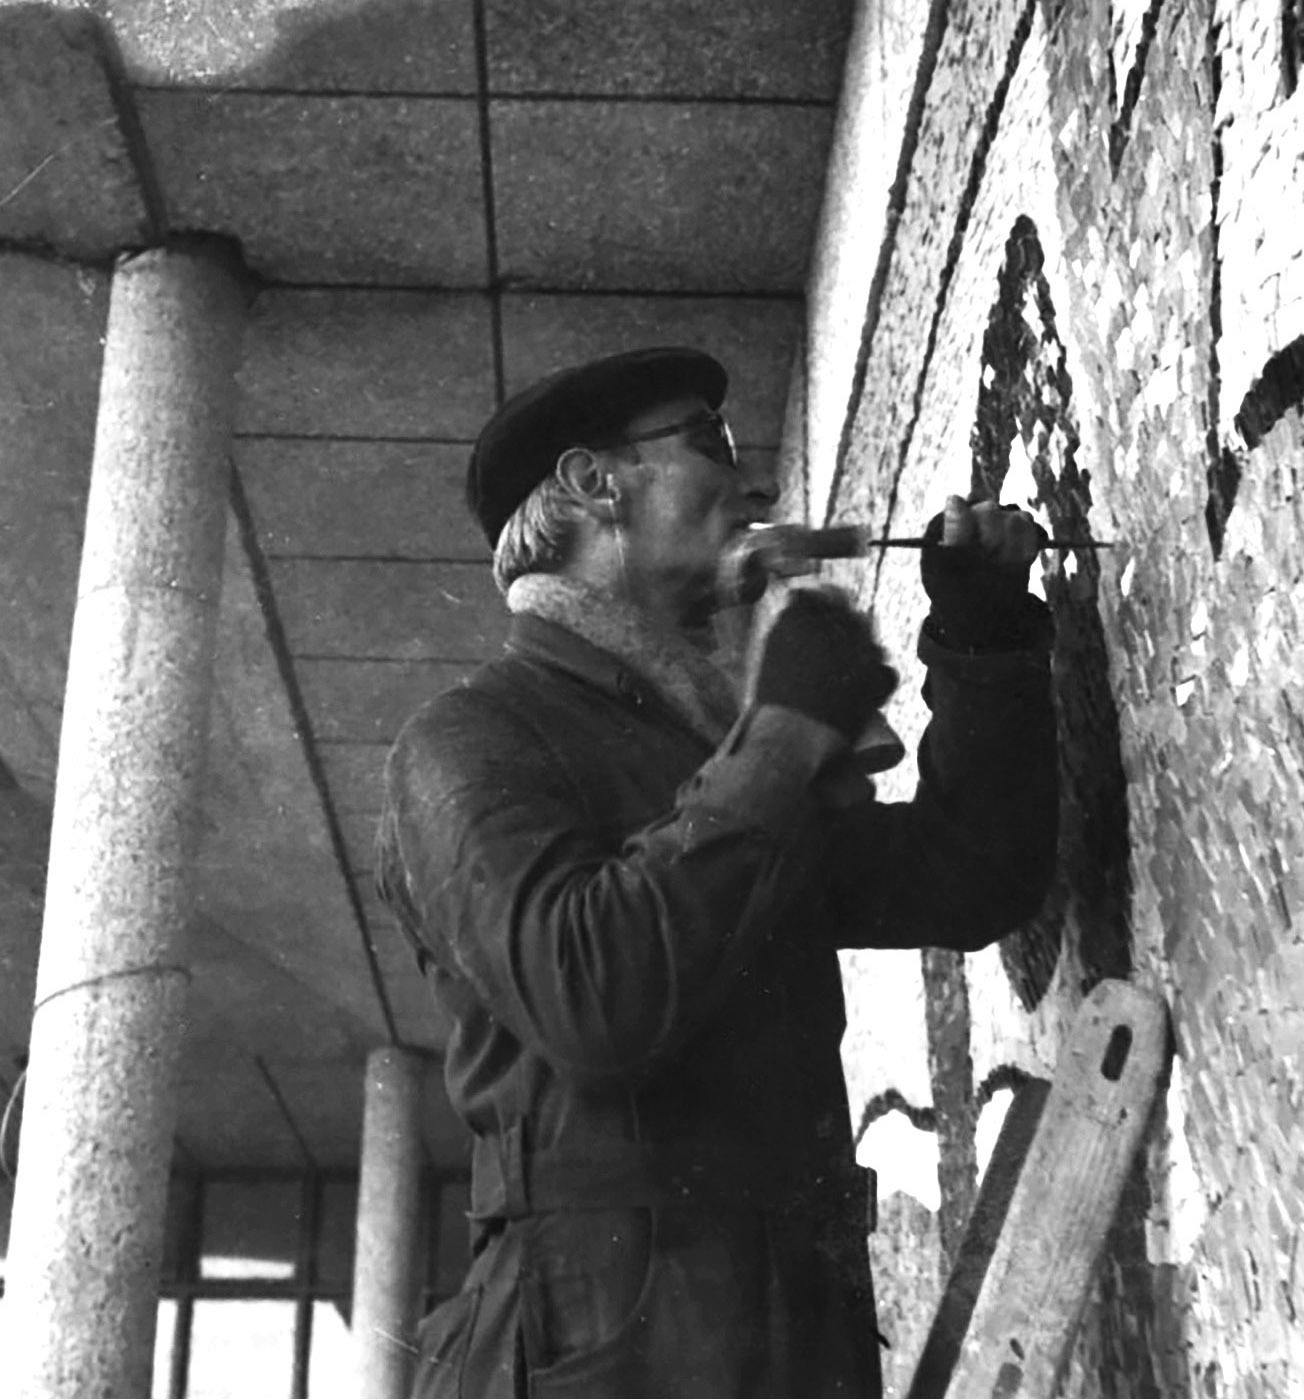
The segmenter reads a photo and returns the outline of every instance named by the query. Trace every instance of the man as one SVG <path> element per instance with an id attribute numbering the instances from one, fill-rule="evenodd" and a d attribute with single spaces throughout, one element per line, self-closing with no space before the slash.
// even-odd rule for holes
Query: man
<path id="1" fill-rule="evenodd" d="M 475 1135 L 472 1189 L 474 1259 L 463 1290 L 422 1324 L 418 1395 L 877 1395 L 878 1345 L 867 1264 L 865 1175 L 855 1165 L 839 1051 L 844 1019 L 837 947 L 982 946 L 1036 912 L 1051 870 L 1056 809 L 1046 609 L 1025 590 L 1039 531 L 1028 515 L 952 499 L 922 559 L 933 608 L 920 645 L 933 715 L 920 752 L 921 786 L 912 804 L 881 805 L 854 760 L 853 744 L 896 684 L 867 624 L 839 596 L 799 589 L 769 631 L 745 707 L 707 655 L 721 550 L 773 503 L 772 487 L 741 472 L 722 416 L 725 370 L 697 351 L 659 348 L 612 357 L 556 375 L 507 403 L 482 431 L 469 464 L 468 499 L 495 550 L 495 573 L 514 618 L 505 655 L 416 713 L 389 756 L 379 850 L 381 883 L 454 1026 L 445 1061 L 449 1097 Z"/>

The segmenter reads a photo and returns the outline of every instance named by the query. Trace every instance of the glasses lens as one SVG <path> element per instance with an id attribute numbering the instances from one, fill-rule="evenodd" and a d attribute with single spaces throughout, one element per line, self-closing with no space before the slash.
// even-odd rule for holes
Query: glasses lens
<path id="1" fill-rule="evenodd" d="M 729 425 L 721 415 L 713 414 L 710 418 L 692 426 L 686 436 L 690 447 L 716 463 L 735 470 L 738 466 L 736 447 Z"/>

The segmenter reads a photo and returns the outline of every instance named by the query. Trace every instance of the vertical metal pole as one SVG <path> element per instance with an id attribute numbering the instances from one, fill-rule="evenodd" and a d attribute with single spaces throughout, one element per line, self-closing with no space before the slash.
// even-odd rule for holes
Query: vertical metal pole
<path id="1" fill-rule="evenodd" d="M 7 1395 L 149 1394 L 182 1019 L 189 975 L 184 935 L 191 909 L 225 527 L 236 365 L 246 309 L 241 267 L 229 244 L 195 237 L 124 260 L 115 272 L 109 311 L 83 554 L 70 650 L 8 1282 L 2 1365 Z"/>
<path id="2" fill-rule="evenodd" d="M 358 1396 L 365 1397 L 408 1396 L 415 1362 L 414 1330 L 416 1325 L 424 1253 L 421 1232 L 421 1146 L 419 1112 L 424 1063 L 421 1055 L 391 1046 L 374 1051 L 368 1058 L 357 1225 L 352 1314 Z"/>

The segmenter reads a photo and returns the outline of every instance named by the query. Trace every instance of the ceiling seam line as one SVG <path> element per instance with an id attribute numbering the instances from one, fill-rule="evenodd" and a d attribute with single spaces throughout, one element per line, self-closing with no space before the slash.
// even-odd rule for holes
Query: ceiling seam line
<path id="1" fill-rule="evenodd" d="M 271 647 L 312 784 L 318 798 L 337 867 L 343 880 L 384 1024 L 391 1041 L 398 1043 L 397 1025 L 356 885 L 348 873 L 350 862 L 330 788 L 315 747 L 312 722 L 295 673 L 293 656 L 278 610 L 266 560 L 261 550 L 253 517 L 235 461 L 229 463 L 231 508 L 236 520 Z"/>
<path id="2" fill-rule="evenodd" d="M 479 665 L 485 657 L 442 656 L 431 658 L 409 658 L 391 655 L 363 654 L 345 654 L 304 652 L 290 654 L 295 661 L 314 663 L 338 661 L 399 664 L 407 666 L 430 665 Z"/>
<path id="3" fill-rule="evenodd" d="M 343 444 L 362 444 L 369 443 L 401 445 L 421 445 L 426 444 L 440 446 L 471 447 L 474 438 L 457 438 L 430 436 L 411 436 L 327 433 L 299 433 L 295 432 L 247 430 L 234 433 L 233 438 L 238 441 L 255 441 L 262 440 L 280 442 L 339 442 Z"/>
<path id="4" fill-rule="evenodd" d="M 164 188 L 150 154 L 148 143 L 120 51 L 106 26 L 93 19 L 87 26 L 92 48 L 100 63 L 117 125 L 137 182 L 144 211 L 145 234 L 151 245 L 163 242 L 170 232 Z"/>
<path id="5" fill-rule="evenodd" d="M 413 564 L 481 568 L 492 568 L 491 562 L 480 558 L 472 559 L 461 556 L 433 555 L 399 555 L 320 553 L 285 553 L 268 550 L 264 554 L 269 562 L 354 563 L 392 565 Z"/>
<path id="6" fill-rule="evenodd" d="M 258 1071 L 290 1130 L 309 1169 L 315 1171 L 318 1165 L 309 1145 L 298 1125 L 283 1094 L 263 1056 L 255 1054 L 253 1058 Z"/>
<path id="7" fill-rule="evenodd" d="M 473 0 L 472 13 L 477 80 L 476 103 L 481 164 L 481 179 L 486 248 L 487 273 L 490 297 L 490 345 L 493 368 L 495 409 L 503 404 L 505 393 L 505 354 L 502 330 L 501 277 L 498 239 L 490 109 L 487 22 L 483 0 Z"/>
<path id="8" fill-rule="evenodd" d="M 647 106 L 773 108 L 827 112 L 836 106 L 835 99 L 772 96 L 678 93 L 594 93 L 547 89 L 508 91 L 495 90 L 484 82 L 474 90 L 437 90 L 264 87 L 251 86 L 203 87 L 169 84 L 130 83 L 125 86 L 131 94 L 178 96 L 208 101 L 270 98 L 313 102 L 342 101 L 479 104 L 482 100 L 487 103 L 564 105 L 569 106 Z"/>
<path id="9" fill-rule="evenodd" d="M 507 278 L 501 288 L 503 295 L 521 299 L 551 297 L 666 300 L 717 302 L 753 301 L 768 304 L 804 304 L 805 294 L 803 287 L 781 288 L 724 289 L 711 287 L 573 286 L 545 283 L 533 284 L 521 278 Z M 449 285 L 427 282 L 390 283 L 337 281 L 333 282 L 281 281 L 263 274 L 259 284 L 260 293 L 357 294 L 365 296 L 399 294 L 425 298 L 470 299 L 492 297 L 495 289 L 483 284 Z"/>

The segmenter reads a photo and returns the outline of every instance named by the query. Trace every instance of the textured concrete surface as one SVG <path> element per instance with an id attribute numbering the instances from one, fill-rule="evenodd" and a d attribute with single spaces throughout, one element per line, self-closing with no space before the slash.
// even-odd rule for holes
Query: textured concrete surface
<path id="1" fill-rule="evenodd" d="M 332 791 L 338 795 L 337 808 L 341 815 L 356 811 L 372 812 L 380 809 L 383 765 L 390 745 L 383 741 L 377 742 L 334 741 L 322 744 L 321 755 L 324 772 Z"/>
<path id="2" fill-rule="evenodd" d="M 495 101 L 490 108 L 500 272 L 520 285 L 549 289 L 713 291 L 738 294 L 800 291 L 817 214 L 832 122 L 828 109 L 738 104 L 676 104 Z"/>
<path id="3" fill-rule="evenodd" d="M 929 16 L 947 7 L 932 0 L 893 0 L 857 7 L 828 162 L 823 206 L 807 284 L 807 329 L 803 342 L 806 358 L 801 384 L 807 400 L 799 434 L 786 446 L 791 458 L 786 474 L 804 479 L 814 515 L 822 515 L 835 470 L 854 383 L 876 274 L 891 263 L 896 219 L 905 186 L 897 185 L 899 168 L 909 165 L 910 146 L 903 149 L 911 103 L 926 55 L 934 54 L 941 36 Z"/>
<path id="4" fill-rule="evenodd" d="M 114 275 L 62 733 L 24 1115 L 26 1130 L 15 1200 L 16 1230 L 5 1310 L 7 1372 L 16 1393 L 138 1393 L 149 1376 L 167 1174 L 170 1166 L 188 970 L 184 937 L 193 906 L 194 874 L 223 549 L 227 458 L 244 303 L 240 271 L 225 250 L 212 246 L 147 254 L 122 265 Z"/>
<path id="5" fill-rule="evenodd" d="M 873 322 L 834 514 L 914 527 L 951 491 L 981 483 L 1034 506 L 1045 524 L 1116 540 L 1115 550 L 1091 559 L 1044 559 L 1038 582 L 1058 620 L 1055 678 L 1065 792 L 1060 881 L 1041 917 L 1001 948 L 966 959 L 975 1092 L 1008 1069 L 1052 1069 L 1068 1017 L 1088 985 L 1114 965 L 1168 997 L 1179 1054 L 1164 1112 L 1121 1206 L 1065 1385 L 1065 1394 L 1289 1395 L 1304 1377 L 1299 1327 L 1300 988 L 1302 750 L 1294 665 L 1304 604 L 1297 463 L 1304 446 L 1304 384 L 1290 367 L 1301 325 L 1299 220 L 1282 217 L 1304 191 L 1296 137 L 1302 100 L 1281 50 L 1290 36 L 1267 6 L 1059 7 L 982 2 L 952 5 L 916 130 L 910 178 Z M 874 610 L 898 651 L 923 613 L 913 559 L 835 570 Z M 932 1305 L 926 1274 L 913 1284 L 904 1257 L 936 1250 L 935 1219 L 920 1216 L 882 1264 L 890 1308 Z M 1252 445 L 1235 431 L 1236 416 L 1256 424 Z M 851 1004 L 876 992 L 849 977 Z M 901 733 L 923 721 L 902 703 Z"/>
<path id="6" fill-rule="evenodd" d="M 238 94 L 151 90 L 135 94 L 141 123 L 163 189 L 171 227 L 229 233 L 239 239 L 251 269 L 280 282 L 475 287 L 487 282 L 487 257 L 476 104 L 470 100 Z"/>
<path id="7" fill-rule="evenodd" d="M 0 395 L 0 426 L 6 463 L 23 463 L 26 469 L 0 471 L 0 653 L 0 751 L 18 782 L 47 803 L 53 792 L 61 705 L 94 431 L 107 287 L 104 276 L 11 253 L 0 255 L 0 374 L 6 387 Z M 45 330 L 39 337 L 31 333 L 37 324 Z"/>
<path id="8" fill-rule="evenodd" d="M 430 987 L 418 970 L 415 954 L 388 909 L 374 895 L 363 902 L 370 940 L 385 983 L 396 1026 L 405 1045 L 438 1055 L 444 1049 L 453 1028 L 447 1013 L 436 1005 Z M 424 1116 L 423 1128 L 430 1140 L 429 1151 L 438 1164 L 449 1167 L 464 1166 L 468 1159 L 469 1137 L 441 1089 L 433 1094 Z M 356 1164 L 356 1141 L 353 1160 Z"/>
<path id="9" fill-rule="evenodd" d="M 77 995 L 58 997 L 43 1008 L 33 1025 L 30 1067 L 25 1095 L 23 1144 L 0 1321 L 10 1395 L 144 1394 L 148 1390 L 170 1143 L 176 1116 L 176 1073 L 187 977 L 175 967 L 155 977 L 137 977 L 93 984 Z"/>
<path id="10" fill-rule="evenodd" d="M 269 641 L 239 532 L 228 530 L 212 717 L 212 748 L 198 866 L 198 897 L 205 914 L 192 929 L 195 963 L 186 1034 L 179 1152 L 190 1161 L 288 1163 L 301 1159 L 280 1105 L 262 1080 L 247 1050 L 240 1084 L 254 1083 L 253 1098 L 204 1065 L 222 1061 L 235 1045 L 306 1056 L 316 1047 L 351 1060 L 360 1074 L 364 1044 L 385 1032 L 357 927 Z M 0 397 L 0 453 L 24 470 L 1 473 L 5 504 L 0 557 L 6 603 L 0 609 L 0 753 L 23 785 L 7 794 L 17 823 L 3 841 L 0 882 L 6 911 L 0 1041 L 9 1065 L 27 1044 L 44 890 L 44 858 L 34 873 L 29 855 L 45 840 L 92 443 L 106 297 L 102 276 L 10 254 L 0 281 L 0 357 L 9 391 Z M 280 1087 L 290 1113 L 298 1112 L 299 1091 L 293 1084 Z"/>
<path id="11" fill-rule="evenodd" d="M 421 1147 L 419 1111 L 424 1060 L 415 1054 L 387 1046 L 370 1054 L 367 1064 L 351 1323 L 359 1395 L 403 1395 L 410 1391 L 414 1358 L 414 1334 L 419 1296 L 419 1237 Z"/>
<path id="12" fill-rule="evenodd" d="M 496 653 L 505 633 L 507 616 L 495 588 L 488 565 L 415 563 L 388 565 L 373 562 L 284 560 L 272 564 L 272 576 L 277 602 L 292 649 L 302 655 L 370 660 L 461 661 L 485 659 Z"/>
<path id="13" fill-rule="evenodd" d="M 304 659 L 298 665 L 305 701 L 313 719 L 314 731 L 323 742 L 392 743 L 405 719 L 419 706 L 457 684 L 468 672 L 469 666 L 436 661 L 407 662 Z"/>
<path id="14" fill-rule="evenodd" d="M 486 23 L 490 83 L 492 91 L 637 96 L 655 94 L 830 101 L 836 97 L 841 75 L 841 59 L 853 7 L 849 0 L 829 0 L 817 5 L 792 6 L 783 0 L 724 0 L 705 9 L 694 0 L 658 0 L 633 5 L 624 0 L 541 0 L 524 7 L 512 0 L 487 0 Z"/>
<path id="15" fill-rule="evenodd" d="M 236 462 L 267 557 L 321 556 L 325 555 L 484 561 L 486 541 L 462 501 L 470 444 L 245 440 L 236 445 Z"/>
<path id="16" fill-rule="evenodd" d="M 237 421 L 240 434 L 305 434 L 313 437 L 432 438 L 472 441 L 495 406 L 490 302 L 486 296 L 354 291 L 335 292 L 270 290 L 260 294 L 253 308 L 240 380 L 242 391 Z"/>
<path id="17" fill-rule="evenodd" d="M 472 0 L 102 0 L 99 8 L 109 22 L 131 80 L 141 86 L 172 87 L 268 88 L 285 91 L 344 91 L 378 93 L 473 93 L 476 81 Z"/>
<path id="18" fill-rule="evenodd" d="M 800 334 L 801 308 L 798 299 L 698 298 L 685 296 L 539 295 L 515 294 L 502 298 L 505 391 L 515 393 L 540 377 L 570 364 L 640 346 L 662 344 L 697 346 L 716 356 L 729 372 L 730 382 L 726 407 L 739 444 L 774 446 L 779 442 L 790 364 Z"/>
<path id="19" fill-rule="evenodd" d="M 307 1054 L 317 1035 L 307 1025 L 322 1015 L 333 1017 L 332 1043 L 347 1036 L 356 1055 L 386 1030 L 383 1012 L 373 989 L 346 882 L 342 879 L 328 822 L 298 730 L 301 722 L 286 693 L 239 534 L 233 527 L 228 532 L 223 608 L 219 629 L 204 830 L 198 857 L 198 910 L 244 944 L 256 967 L 267 961 L 298 983 L 306 1000 L 302 1034 L 298 1017 L 278 1017 L 259 999 L 233 999 L 220 1010 L 236 1043 L 256 1043 L 268 1035 L 278 1036 L 286 1053 Z"/>
<path id="20" fill-rule="evenodd" d="M 93 260 L 111 259 L 123 246 L 138 246 L 151 238 L 152 220 L 137 165 L 111 86 L 105 50 L 98 27 L 90 17 L 40 4 L 0 4 L 0 239 L 7 243 L 43 247 L 71 257 Z"/>
<path id="21" fill-rule="evenodd" d="M 0 1067 L 19 1063 L 30 1030 L 32 988 L 39 947 L 50 822 L 49 807 L 29 795 L 0 762 L 0 927 L 5 931 L 0 943 Z"/>
<path id="22" fill-rule="evenodd" d="M 0 139 L 18 164 L 0 167 L 0 229 L 35 229 L 46 216 L 65 247 L 136 168 L 153 169 L 169 221 L 235 230 L 258 268 L 311 286 L 264 286 L 254 308 L 240 379 L 238 462 L 251 515 L 228 527 L 210 765 L 198 865 L 195 984 L 187 1020 L 179 1156 L 189 1164 L 300 1164 L 321 1087 L 298 1069 L 316 1042 L 340 1074 L 389 1029 L 372 983 L 356 899 L 374 941 L 388 1009 L 402 1036 L 427 1046 L 443 1036 L 406 950 L 361 882 L 349 888 L 343 818 L 371 819 L 384 733 L 454 656 L 496 648 L 503 611 L 484 574 L 385 561 L 487 558 L 460 509 L 460 459 L 502 392 L 563 360 L 662 339 L 704 343 L 727 361 L 735 382 L 730 408 L 747 452 L 765 457 L 778 440 L 805 256 L 795 229 L 812 224 L 822 175 L 811 134 L 827 133 L 847 5 L 711 7 L 666 3 L 571 7 L 588 37 L 580 51 L 555 6 L 486 9 L 485 89 L 479 90 L 472 0 L 101 0 L 102 40 L 121 53 L 126 83 L 109 111 L 95 49 L 69 40 L 49 7 L 0 2 L 0 29 L 27 37 L 0 58 L 0 100 L 21 118 Z M 105 309 L 104 271 L 7 256 L 0 289 L 0 456 L 22 468 L 0 474 L 0 755 L 21 785 L 23 811 L 37 811 L 52 791 Z M 578 221 L 583 246 L 547 245 L 568 278 L 585 257 L 633 296 L 518 293 L 484 211 L 517 189 L 538 137 L 529 120 L 537 81 L 564 133 L 579 132 L 597 167 L 630 169 L 629 185 L 601 189 L 598 221 Z M 5 908 L 28 919 L 0 1030 L 2 1053 L 18 1055 L 27 1033 L 38 905 L 5 848 Z M 481 156 L 500 137 L 508 183 L 489 189 Z M 144 234 L 124 226 L 94 254 L 105 261 Z M 592 97 L 632 98 L 634 81 L 651 101 L 619 101 L 609 122 Z M 558 161 L 559 197 L 590 187 Z M 475 99 L 504 96 L 484 127 Z M 308 1155 L 352 1133 L 348 1117 Z M 490 620 L 475 625 L 463 583 Z M 652 281 L 626 284 L 645 265 Z"/>

